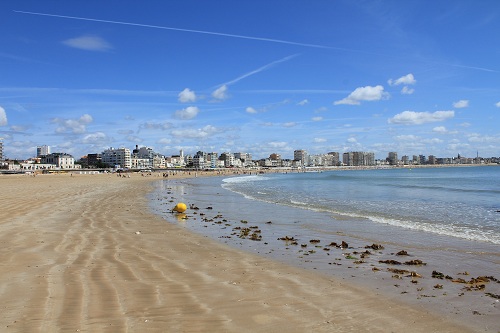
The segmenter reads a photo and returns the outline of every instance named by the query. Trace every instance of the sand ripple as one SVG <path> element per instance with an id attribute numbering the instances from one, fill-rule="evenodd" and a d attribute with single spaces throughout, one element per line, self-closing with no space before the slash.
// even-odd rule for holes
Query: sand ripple
<path id="1" fill-rule="evenodd" d="M 150 188 L 148 181 L 138 176 L 127 179 L 104 175 L 82 176 L 48 175 L 34 178 L 23 176 L 0 177 L 1 192 L 0 197 L 0 296 L 1 302 L 0 331 L 23 332 L 276 332 L 388 331 L 402 331 L 411 326 L 414 332 L 456 332 L 464 330 L 425 312 L 382 299 L 376 295 L 319 275 L 282 265 L 226 247 L 200 236 L 196 236 L 149 213 L 143 193 Z"/>

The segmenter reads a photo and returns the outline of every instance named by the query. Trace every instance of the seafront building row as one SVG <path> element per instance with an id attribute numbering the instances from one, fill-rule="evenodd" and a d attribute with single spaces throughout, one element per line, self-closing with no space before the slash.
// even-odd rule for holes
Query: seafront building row
<path id="1" fill-rule="evenodd" d="M 185 155 L 181 149 L 179 155 L 165 156 L 156 152 L 152 148 L 135 146 L 133 150 L 124 147 L 107 149 L 100 153 L 92 153 L 85 156 L 76 161 L 72 155 L 65 153 L 51 153 L 49 145 L 37 146 L 37 156 L 24 161 L 3 161 L 3 145 L 0 140 L 0 166 L 4 169 L 27 171 L 46 170 L 66 170 L 84 168 L 105 168 L 143 170 L 177 168 L 209 169 L 220 168 L 253 168 L 257 167 L 272 168 L 280 167 L 288 168 L 348 166 L 358 167 L 387 165 L 391 166 L 412 165 L 440 165 L 463 164 L 481 164 L 500 163 L 500 158 L 467 158 L 459 156 L 451 158 L 438 158 L 432 155 L 428 156 L 422 155 L 404 156 L 399 160 L 397 152 L 389 152 L 386 160 L 376 160 L 374 152 L 363 152 L 359 151 L 340 153 L 335 151 L 324 154 L 310 154 L 305 150 L 294 150 L 293 159 L 282 158 L 280 154 L 274 153 L 267 158 L 253 160 L 251 154 L 242 152 L 234 153 L 226 152 L 220 153 L 199 151 L 192 155 Z"/>

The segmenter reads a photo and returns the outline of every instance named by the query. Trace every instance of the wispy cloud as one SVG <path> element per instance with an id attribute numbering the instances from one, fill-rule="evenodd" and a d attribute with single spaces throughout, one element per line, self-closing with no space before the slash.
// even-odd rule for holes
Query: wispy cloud
<path id="1" fill-rule="evenodd" d="M 279 102 L 264 104 L 266 105 L 261 105 L 257 107 L 248 107 L 245 109 L 247 113 L 255 114 L 256 113 L 261 113 L 269 111 L 280 106 L 289 104 L 291 100 L 286 99 L 284 100 Z"/>
<path id="2" fill-rule="evenodd" d="M 62 43 L 70 47 L 81 49 L 89 51 L 109 51 L 113 47 L 106 41 L 102 38 L 98 36 L 82 36 L 80 37 L 73 38 L 63 41 Z"/>
<path id="3" fill-rule="evenodd" d="M 261 37 L 249 36 L 233 34 L 199 30 L 178 28 L 163 26 L 144 24 L 128 22 L 107 20 L 73 16 L 59 15 L 44 13 L 13 10 L 17 13 L 52 17 L 97 22 L 115 24 L 149 28 L 168 30 L 174 31 L 194 33 L 227 37 L 260 41 L 293 45 L 314 48 L 333 49 L 344 50 L 341 48 L 335 48 L 322 45 L 305 43 Z"/>
<path id="4" fill-rule="evenodd" d="M 453 107 L 458 108 L 465 108 L 469 106 L 469 101 L 467 100 L 460 100 L 458 101 L 453 103 Z"/>
<path id="5" fill-rule="evenodd" d="M 220 101 L 222 101 L 228 98 L 229 95 L 228 94 L 227 89 L 228 91 L 227 85 L 224 84 L 218 88 L 212 93 L 212 97 L 217 100 Z"/>
<path id="6" fill-rule="evenodd" d="M 0 126 L 6 126 L 8 122 L 7 121 L 7 116 L 5 111 L 1 106 L 0 108 Z"/>
<path id="7" fill-rule="evenodd" d="M 228 86 L 236 83 L 242 80 L 243 79 L 261 72 L 271 68 L 272 67 L 280 63 L 282 63 L 292 59 L 298 56 L 300 54 L 294 54 L 272 62 L 261 67 L 255 70 L 253 70 L 238 77 L 237 78 L 222 84 Z"/>
<path id="8" fill-rule="evenodd" d="M 86 132 L 86 126 L 91 123 L 92 123 L 93 119 L 89 114 L 85 114 L 77 119 L 52 118 L 51 122 L 58 125 L 55 132 L 59 134 L 69 132 L 75 134 L 81 134 Z"/>
<path id="9" fill-rule="evenodd" d="M 474 66 L 459 65 L 455 64 L 445 63 L 435 63 L 439 65 L 444 65 L 454 67 L 466 69 L 476 70 L 481 71 L 495 73 L 500 73 L 500 71 L 486 68 Z"/>
<path id="10" fill-rule="evenodd" d="M 212 93 L 212 97 L 219 101 L 224 100 L 228 98 L 228 87 L 246 78 L 259 73 L 263 71 L 267 70 L 280 63 L 282 63 L 295 58 L 299 54 L 294 54 L 272 62 L 256 69 L 246 73 L 232 80 L 219 85 L 217 85 L 217 89 Z"/>

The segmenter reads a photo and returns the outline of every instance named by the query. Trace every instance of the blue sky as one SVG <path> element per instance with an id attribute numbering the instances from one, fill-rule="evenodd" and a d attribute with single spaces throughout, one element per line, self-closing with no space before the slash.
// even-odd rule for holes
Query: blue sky
<path id="1" fill-rule="evenodd" d="M 294 149 L 304 149 L 313 154 L 352 151 L 373 151 L 377 158 L 385 158 L 390 150 L 400 155 L 475 156 L 477 150 L 482 157 L 500 156 L 500 2 L 495 0 L 383 1 L 216 0 L 212 1 L 97 1 L 5 0 L 0 3 L 0 136 L 4 142 L 4 155 L 10 158 L 27 158 L 35 155 L 37 145 L 50 145 L 52 152 L 69 152 L 77 158 L 88 153 L 98 153 L 109 147 L 147 146 L 166 155 L 177 154 L 180 149 L 192 154 L 199 150 L 210 152 L 250 152 L 255 159 L 267 157 L 272 153 L 280 153 L 283 158 L 292 158 Z"/>

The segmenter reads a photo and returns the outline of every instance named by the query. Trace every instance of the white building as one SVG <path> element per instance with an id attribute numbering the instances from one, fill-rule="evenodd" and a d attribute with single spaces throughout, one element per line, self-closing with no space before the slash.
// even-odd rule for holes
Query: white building
<path id="1" fill-rule="evenodd" d="M 45 155 L 41 157 L 41 163 L 44 164 L 48 164 L 55 165 L 56 168 L 61 169 L 73 169 L 75 168 L 74 159 L 71 155 L 63 153 L 54 153 L 46 155 Z"/>
<path id="2" fill-rule="evenodd" d="M 193 157 L 193 167 L 197 169 L 204 169 L 206 166 L 205 162 L 206 164 L 205 158 L 203 155 L 197 154 Z"/>
<path id="3" fill-rule="evenodd" d="M 162 169 L 166 168 L 166 161 L 165 156 L 161 155 L 162 154 L 155 153 L 154 157 L 153 155 L 152 164 L 154 169 Z"/>
<path id="4" fill-rule="evenodd" d="M 36 156 L 39 157 L 40 157 L 51 154 L 50 153 L 50 146 L 44 145 L 40 146 L 37 146 L 37 151 Z"/>
<path id="5" fill-rule="evenodd" d="M 234 162 L 235 158 L 234 159 L 234 154 L 227 152 L 225 152 L 220 155 L 220 159 L 224 161 L 224 167 L 229 167 L 234 166 Z"/>
<path id="6" fill-rule="evenodd" d="M 120 168 L 126 168 L 130 169 L 132 166 L 130 149 L 126 148 L 122 148 L 114 149 L 112 147 L 102 152 L 101 156 L 102 158 L 102 162 L 106 164 L 111 167 L 120 166 Z"/>
<path id="7" fill-rule="evenodd" d="M 131 159 L 131 168 L 134 169 L 151 169 L 152 167 L 152 160 L 148 158 L 141 158 L 134 156 L 132 156 Z"/>

